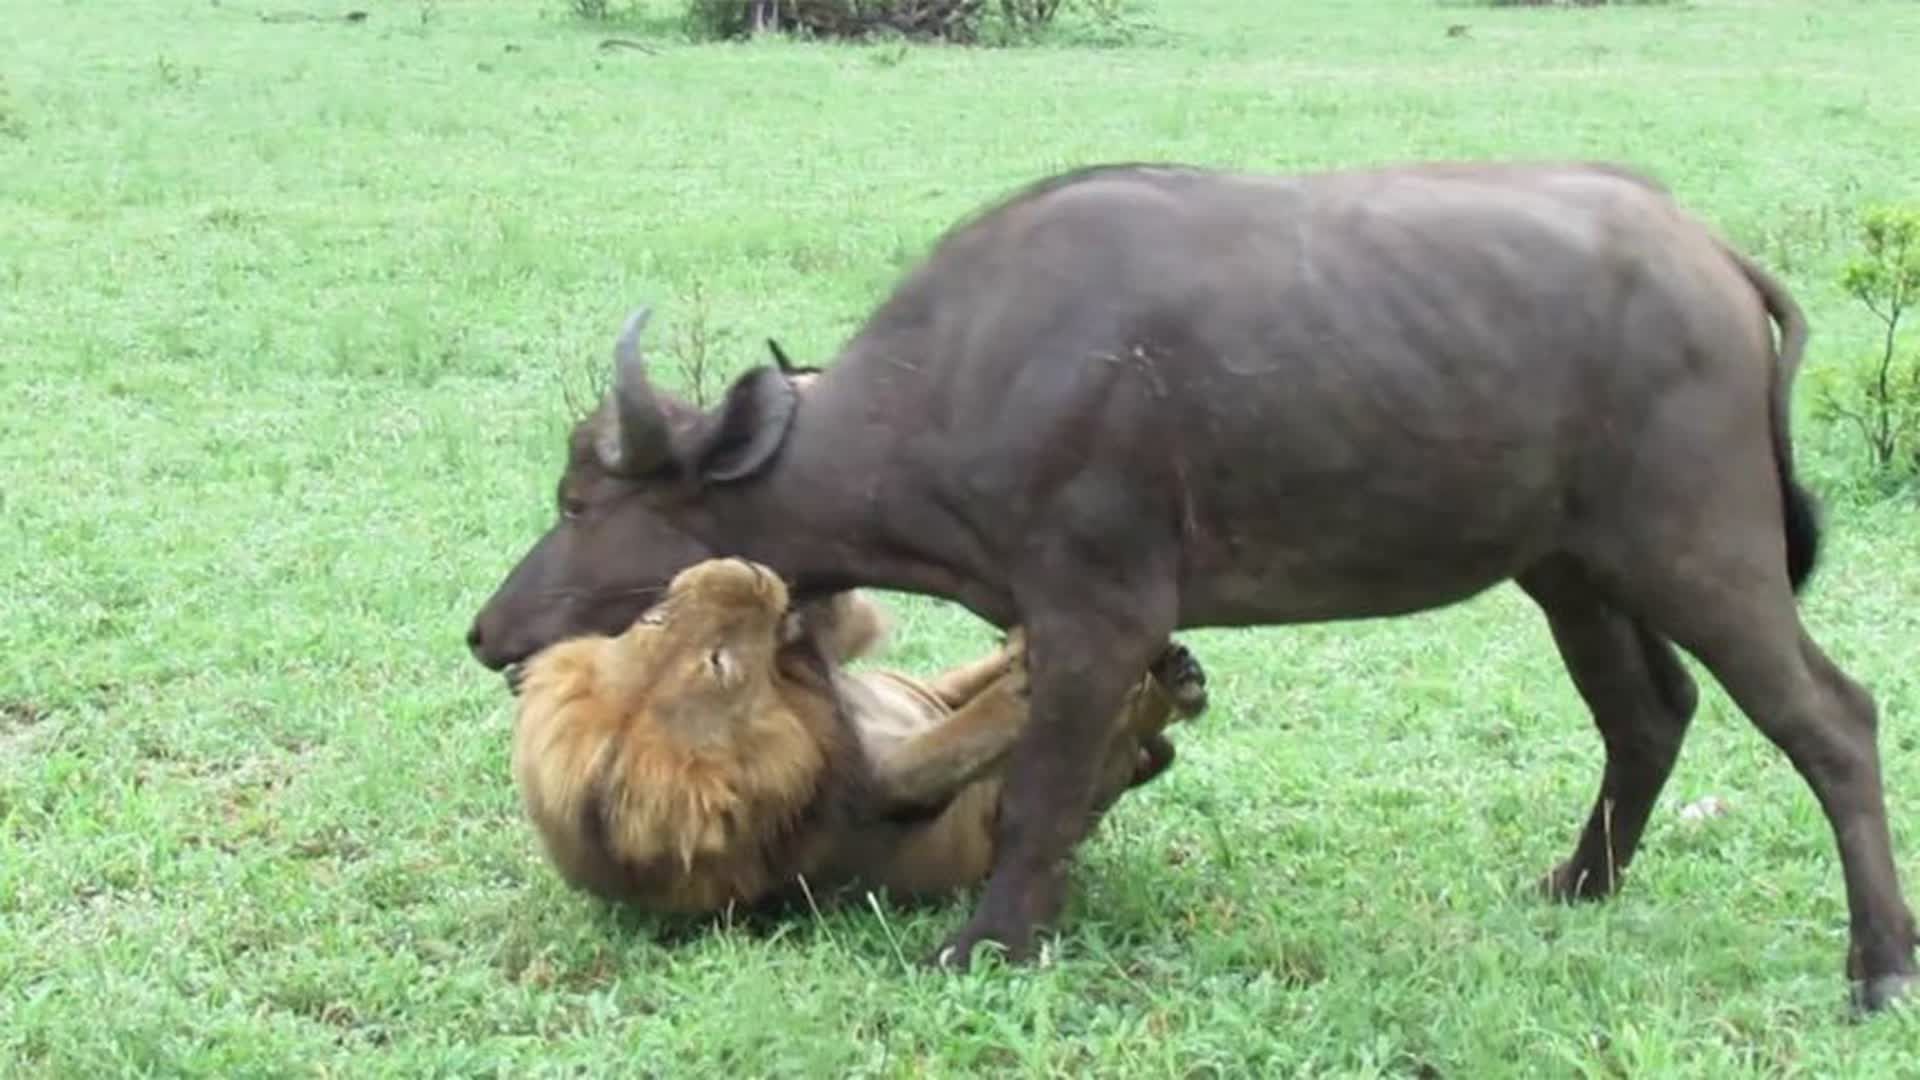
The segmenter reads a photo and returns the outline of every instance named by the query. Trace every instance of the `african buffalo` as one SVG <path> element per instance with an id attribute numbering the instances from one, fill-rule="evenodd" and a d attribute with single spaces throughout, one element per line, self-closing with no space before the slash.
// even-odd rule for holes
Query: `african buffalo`
<path id="1" fill-rule="evenodd" d="M 1673 644 L 1697 656 L 1811 785 L 1836 835 L 1852 920 L 1848 970 L 1858 1005 L 1878 1009 L 1914 981 L 1914 930 L 1891 855 L 1872 700 L 1803 630 L 1794 595 L 1814 566 L 1818 529 L 1810 498 L 1793 479 L 1786 403 L 1808 330 L 1788 291 L 1644 177 L 1605 164 L 1438 164 L 1299 175 L 1251 175 L 1169 165 L 1102 165 L 1044 179 L 953 228 L 895 289 L 802 396 L 774 366 L 745 372 L 718 407 L 700 411 L 651 386 L 637 345 L 645 308 L 620 333 L 611 394 L 577 429 L 560 494 L 564 517 L 510 579 L 559 601 L 540 637 L 593 627 L 595 599 L 577 594 L 578 555 L 625 560 L 658 582 L 657 526 L 773 568 L 803 597 L 864 585 L 952 598 L 991 623 L 1028 632 L 1034 715 L 1008 769 L 994 871 L 974 915 L 939 951 L 964 967 L 974 943 L 992 939 L 1022 958 L 1062 900 L 1061 862 L 1082 837 L 1098 742 L 1124 691 L 1175 629 L 1392 616 L 1450 605 L 1512 579 L 1537 603 L 1607 748 L 1599 795 L 1572 856 L 1542 881 L 1557 898 L 1605 896 L 1629 863 L 1683 740 L 1697 697 Z M 478 655 L 505 661 L 482 627 Z"/>

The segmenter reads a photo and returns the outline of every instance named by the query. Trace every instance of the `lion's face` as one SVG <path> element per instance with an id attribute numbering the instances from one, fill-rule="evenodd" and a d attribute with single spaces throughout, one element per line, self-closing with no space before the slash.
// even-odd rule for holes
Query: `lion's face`
<path id="1" fill-rule="evenodd" d="M 665 598 L 619 637 L 604 675 L 610 691 L 644 707 L 653 721 L 695 744 L 725 738 L 748 725 L 756 714 L 779 706 L 775 700 L 776 656 L 789 597 L 785 584 L 767 569 L 740 559 L 716 559 L 697 564 L 672 578 Z"/>
<path id="2" fill-rule="evenodd" d="M 598 891 L 652 895 L 662 907 L 705 908 L 764 889 L 777 872 L 762 863 L 768 838 L 791 826 L 811 799 L 824 770 L 837 714 L 824 685 L 799 684 L 780 662 L 788 589 L 772 571 L 741 560 L 716 558 L 676 574 L 663 600 L 617 637 L 579 637 L 544 650 L 528 664 L 515 731 L 514 770 L 525 802 L 563 874 Z"/>

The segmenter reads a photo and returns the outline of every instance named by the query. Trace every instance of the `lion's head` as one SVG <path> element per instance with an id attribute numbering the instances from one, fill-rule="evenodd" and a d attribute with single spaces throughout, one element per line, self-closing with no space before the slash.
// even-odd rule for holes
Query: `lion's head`
<path id="1" fill-rule="evenodd" d="M 808 852 L 786 841 L 814 805 L 831 760 L 848 749 L 819 645 L 791 627 L 786 585 L 763 567 L 734 558 L 699 563 L 674 577 L 663 600 L 617 637 L 590 636 L 562 642 L 536 655 L 526 666 L 514 734 L 513 770 L 522 798 L 555 864 L 568 881 L 604 896 L 638 901 L 660 910 L 709 911 L 730 901 L 749 902 L 807 866 Z"/>

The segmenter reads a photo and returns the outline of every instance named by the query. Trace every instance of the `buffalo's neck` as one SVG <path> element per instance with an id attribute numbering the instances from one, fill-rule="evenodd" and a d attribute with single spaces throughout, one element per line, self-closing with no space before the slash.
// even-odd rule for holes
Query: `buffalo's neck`
<path id="1" fill-rule="evenodd" d="M 929 478 L 915 478 L 902 456 L 899 433 L 915 422 L 910 409 L 888 412 L 823 394 L 810 388 L 777 464 L 763 476 L 714 494 L 712 531 L 724 553 L 740 555 L 773 568 L 793 586 L 797 600 L 853 588 L 889 589 L 956 601 L 990 622 L 1007 626 L 1011 616 L 1001 595 L 982 586 L 964 554 L 945 550 L 934 532 L 912 526 L 925 516 L 921 504 Z"/>

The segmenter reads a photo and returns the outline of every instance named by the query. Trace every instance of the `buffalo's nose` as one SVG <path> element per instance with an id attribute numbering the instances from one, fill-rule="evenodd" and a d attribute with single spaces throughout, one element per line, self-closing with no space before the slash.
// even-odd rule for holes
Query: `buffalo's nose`
<path id="1" fill-rule="evenodd" d="M 470 627 L 465 637 L 466 643 L 471 653 L 478 659 L 485 660 L 482 652 L 484 645 L 484 635 L 480 624 L 477 619 Z"/>

